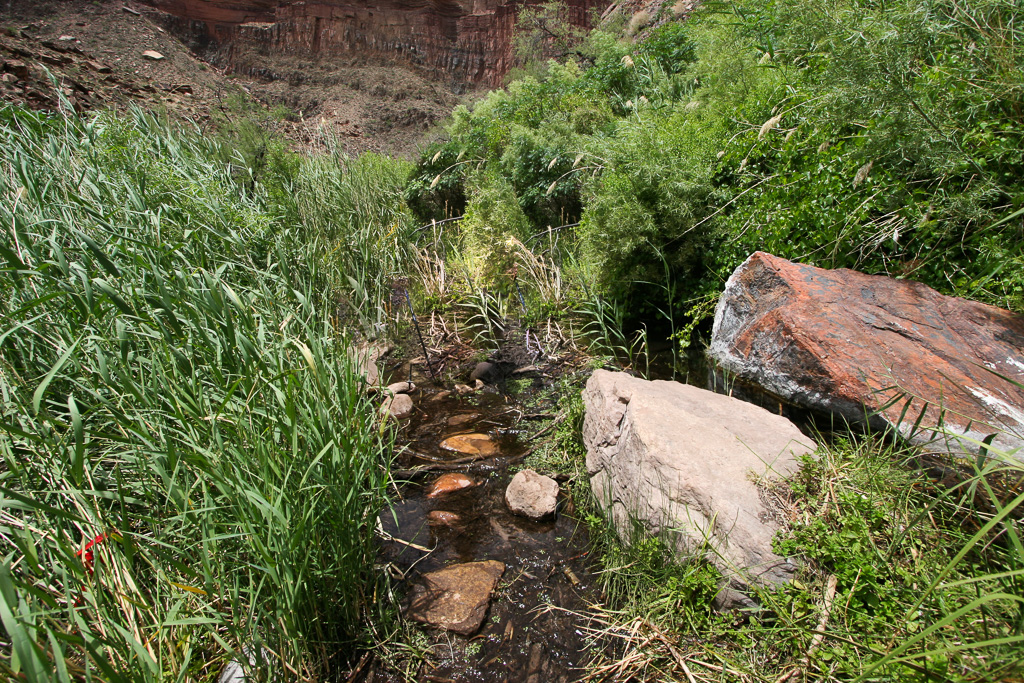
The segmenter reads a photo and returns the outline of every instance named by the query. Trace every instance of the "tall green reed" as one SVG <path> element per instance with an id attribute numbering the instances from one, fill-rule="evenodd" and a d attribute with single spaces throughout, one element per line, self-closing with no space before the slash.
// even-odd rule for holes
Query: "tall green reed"
<path id="1" fill-rule="evenodd" d="M 254 681 L 327 677 L 353 642 L 372 589 L 373 522 L 382 503 L 391 437 L 382 431 L 349 363 L 346 337 L 332 313 L 342 293 L 320 256 L 331 236 L 287 226 L 259 186 L 224 165 L 223 141 L 182 133 L 139 111 L 123 122 L 108 114 L 90 119 L 44 117 L 10 109 L 0 112 L 0 426 L 0 639 L 0 673 L 25 680 L 209 680 L 230 656 L 245 662 Z"/>
<path id="2" fill-rule="evenodd" d="M 302 224 L 307 232 L 325 241 L 326 263 L 337 266 L 335 271 L 341 279 L 341 287 L 350 289 L 352 297 L 351 313 L 369 335 L 379 335 L 389 315 L 388 306 L 392 282 L 406 273 L 415 257 L 412 247 L 414 222 L 404 200 L 404 189 L 411 165 L 403 161 L 368 153 L 355 158 L 346 157 L 332 142 L 330 153 L 307 158 L 303 163 L 297 181 L 296 199 Z"/>

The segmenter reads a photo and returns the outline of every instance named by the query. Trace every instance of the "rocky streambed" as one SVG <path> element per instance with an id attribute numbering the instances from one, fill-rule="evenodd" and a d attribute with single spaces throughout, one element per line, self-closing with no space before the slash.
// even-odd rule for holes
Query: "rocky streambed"
<path id="1" fill-rule="evenodd" d="M 598 503 L 624 538 L 638 521 L 651 533 L 668 534 L 682 557 L 702 553 L 721 576 L 715 603 L 719 609 L 753 609 L 750 587 L 782 585 L 792 578 L 800 559 L 776 556 L 771 539 L 787 524 L 785 502 L 773 499 L 774 482 L 792 475 L 817 445 L 787 418 L 802 410 L 825 420 L 816 429 L 860 427 L 930 448 L 951 463 L 962 457 L 1020 459 L 1024 319 L 1007 311 L 944 296 L 920 285 L 846 271 L 825 271 L 756 253 L 734 273 L 718 306 L 709 354 L 718 364 L 708 376 L 707 388 L 745 395 L 748 401 L 675 382 L 647 381 L 620 372 L 594 371 L 584 391 L 587 476 Z M 582 679 L 594 640 L 587 624 L 588 606 L 600 601 L 585 526 L 578 522 L 567 488 L 540 473 L 519 470 L 537 432 L 518 403 L 482 379 L 479 365 L 468 386 L 422 388 L 411 399 L 412 382 L 396 382 L 381 407 L 402 425 L 396 474 L 397 502 L 380 520 L 381 561 L 406 591 L 405 616 L 426 626 L 432 654 L 415 674 L 418 681 L 566 681 Z M 378 680 L 393 680 L 383 667 L 370 673 Z M 536 366 L 515 366 L 513 372 L 537 372 Z"/>
<path id="2" fill-rule="evenodd" d="M 393 508 L 380 516 L 381 562 L 405 591 L 405 616 L 423 625 L 432 654 L 415 674 L 418 681 L 574 681 L 582 677 L 590 644 L 584 612 L 598 597 L 588 553 L 587 528 L 576 519 L 573 501 L 565 486 L 539 473 L 516 471 L 531 448 L 527 437 L 539 430 L 514 400 L 489 386 L 462 394 L 421 382 L 414 393 L 414 406 L 401 431 L 402 448 L 395 464 L 398 485 Z M 387 681 L 401 679 L 381 665 L 372 669 L 364 680 Z"/>

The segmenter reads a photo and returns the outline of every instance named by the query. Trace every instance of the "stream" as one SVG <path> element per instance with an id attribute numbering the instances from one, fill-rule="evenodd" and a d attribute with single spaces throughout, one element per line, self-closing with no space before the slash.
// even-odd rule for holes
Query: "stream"
<path id="1" fill-rule="evenodd" d="M 414 395 L 415 413 L 400 432 L 399 443 L 405 444 L 394 465 L 401 483 L 391 511 L 380 516 L 383 535 L 379 559 L 407 591 L 422 583 L 425 574 L 456 565 L 493 560 L 505 565 L 481 627 L 467 637 L 424 625 L 432 647 L 431 663 L 421 667 L 415 679 L 428 681 L 485 682 L 526 681 L 533 683 L 580 680 L 588 657 L 584 610 L 600 596 L 588 559 L 589 542 L 586 527 L 575 518 L 573 502 L 562 483 L 555 519 L 537 522 L 511 513 L 505 502 L 505 489 L 530 446 L 525 440 L 539 429 L 535 421 L 523 419 L 522 406 L 490 385 L 464 396 L 438 388 L 422 377 L 415 377 L 418 389 Z M 466 454 L 442 448 L 442 441 L 454 435 L 483 434 L 493 446 L 493 454 L 470 463 L 447 465 L 453 460 L 466 458 Z M 431 488 L 448 471 L 409 472 L 413 467 L 442 466 L 467 476 L 477 485 L 431 497 Z M 370 672 L 374 681 L 395 680 L 384 670 Z M 487 441 L 473 441 L 486 452 L 492 450 Z M 395 376 L 404 379 L 407 375 L 400 371 Z"/>

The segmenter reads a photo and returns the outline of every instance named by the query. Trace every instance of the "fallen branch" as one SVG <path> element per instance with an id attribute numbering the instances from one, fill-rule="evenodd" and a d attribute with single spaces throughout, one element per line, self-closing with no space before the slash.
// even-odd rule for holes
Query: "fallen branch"
<path id="1" fill-rule="evenodd" d="M 668 649 L 673 658 L 682 669 L 687 678 L 690 683 L 697 683 L 685 660 L 663 632 L 654 625 L 649 622 L 647 624 L 659 639 Z"/>
<path id="2" fill-rule="evenodd" d="M 777 679 L 775 683 L 784 683 L 793 677 L 802 669 L 807 669 L 810 664 L 811 657 L 825 637 L 824 631 L 829 619 L 837 587 L 837 579 L 836 575 L 830 575 L 827 581 L 822 614 L 815 630 L 815 634 L 803 658 L 802 663 Z"/>

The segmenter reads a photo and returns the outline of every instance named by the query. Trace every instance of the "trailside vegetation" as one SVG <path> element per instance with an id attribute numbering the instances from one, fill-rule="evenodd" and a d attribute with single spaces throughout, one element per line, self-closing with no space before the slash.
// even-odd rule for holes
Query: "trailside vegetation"
<path id="1" fill-rule="evenodd" d="M 1024 311 L 1024 156 L 1024 35 L 1017 3 L 1007 0 L 960 3 L 931 0 L 898 0 L 894 2 L 780 0 L 776 2 L 709 3 L 684 22 L 672 20 L 666 7 L 635 42 L 606 27 L 594 30 L 561 62 L 551 61 L 469 107 L 456 108 L 444 139 L 426 149 L 406 190 L 410 205 L 423 221 L 471 214 L 488 191 L 512 193 L 530 225 L 526 248 L 546 254 L 580 290 L 625 304 L 634 322 L 662 317 L 675 321 L 721 289 L 725 278 L 753 251 L 761 250 L 825 267 L 844 267 L 918 280 L 944 292 Z M 460 238 L 457 224 L 446 228 L 457 251 Z"/>
<path id="2" fill-rule="evenodd" d="M 710 314 L 728 275 L 757 249 L 830 269 L 842 267 L 921 281 L 942 292 L 1024 312 L 1024 36 L 1019 3 L 1011 1 L 861 0 L 707 3 L 683 22 L 667 6 L 636 21 L 605 24 L 583 37 L 546 29 L 562 59 L 525 66 L 506 87 L 454 112 L 444 137 L 423 152 L 405 191 L 410 207 L 431 229 L 418 258 L 423 304 L 481 299 L 477 320 L 521 308 L 526 320 L 581 321 L 592 352 L 609 353 L 644 374 L 649 326 L 672 336 L 676 363 Z M 937 482 L 926 475 L 918 452 L 872 438 L 829 441 L 789 484 L 765 487 L 790 529 L 777 540 L 779 552 L 804 560 L 798 580 L 783 589 L 758 591 L 759 608 L 722 615 L 711 608 L 720 577 L 700 555 L 681 564 L 671 538 L 616 538 L 598 509 L 583 510 L 602 563 L 606 604 L 595 618 L 602 636 L 622 639 L 625 656 L 599 656 L 589 674 L 595 679 L 792 681 L 801 680 L 1011 680 L 1021 672 L 1024 621 L 1021 467 L 1014 459 L 992 458 L 939 470 L 959 474 Z M 534 458 L 585 483 L 578 443 Z M 538 40 L 538 21 L 556 21 L 555 7 L 527 15 L 525 42 Z M 576 483 L 576 504 L 586 506 L 587 485 Z M 580 410 L 573 396 L 566 411 Z"/>
<path id="3" fill-rule="evenodd" d="M 352 332 L 376 323 L 376 306 L 353 311 L 368 291 L 376 300 L 395 253 L 384 247 L 406 227 L 400 203 L 388 200 L 405 178 L 398 163 L 371 157 L 349 161 L 330 154 L 303 159 L 280 148 L 258 150 L 224 137 L 175 128 L 140 110 L 128 117 L 43 115 L 10 108 L 0 111 L 0 254 L 4 260 L 0 277 L 0 619 L 6 643 L 0 650 L 0 677 L 35 682 L 58 680 L 150 681 L 215 679 L 230 658 L 241 662 L 251 680 L 270 680 L 274 671 L 306 681 L 344 666 L 374 604 L 374 523 L 381 508 L 392 445 L 353 367 Z M 331 216 L 315 204 L 324 194 L 332 199 Z M 349 251 L 352 234 L 366 249 Z"/>

